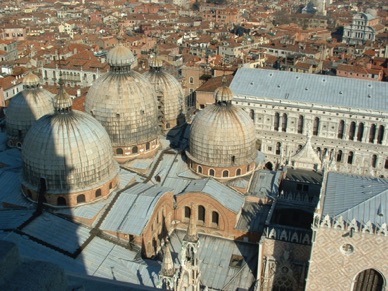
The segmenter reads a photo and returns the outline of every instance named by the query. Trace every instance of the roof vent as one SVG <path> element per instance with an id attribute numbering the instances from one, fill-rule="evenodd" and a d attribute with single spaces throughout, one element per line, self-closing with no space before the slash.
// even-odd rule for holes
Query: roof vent
<path id="1" fill-rule="evenodd" d="M 372 95 L 368 94 L 368 98 L 371 98 L 371 96 Z"/>
<path id="2" fill-rule="evenodd" d="M 339 91 L 339 94 L 342 95 L 343 94 L 342 91 Z"/>

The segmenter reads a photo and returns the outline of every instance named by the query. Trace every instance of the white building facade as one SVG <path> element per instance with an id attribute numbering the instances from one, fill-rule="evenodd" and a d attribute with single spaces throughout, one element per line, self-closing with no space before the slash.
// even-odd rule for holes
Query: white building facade
<path id="1" fill-rule="evenodd" d="M 268 70 L 246 68 L 238 70 L 231 84 L 231 88 L 235 95 L 233 103 L 243 108 L 249 113 L 255 124 L 258 141 L 257 146 L 265 155 L 270 167 L 277 167 L 283 165 L 294 166 L 297 162 L 298 153 L 306 145 L 308 138 L 310 145 L 316 152 L 321 162 L 315 169 L 321 169 L 326 163 L 330 163 L 337 171 L 384 177 L 388 176 L 387 119 L 388 109 L 386 101 L 388 90 L 388 84 L 383 82 L 376 82 L 327 76 Z"/>

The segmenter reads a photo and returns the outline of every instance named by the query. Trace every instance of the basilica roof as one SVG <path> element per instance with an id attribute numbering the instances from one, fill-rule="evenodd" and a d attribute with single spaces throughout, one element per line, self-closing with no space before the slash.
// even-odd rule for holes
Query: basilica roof
<path id="1" fill-rule="evenodd" d="M 48 192 L 54 194 L 68 194 L 98 187 L 106 183 L 117 175 L 119 170 L 118 166 L 114 160 L 110 140 L 104 128 L 91 116 L 83 112 L 71 110 L 71 99 L 61 86 L 58 94 L 55 98 L 55 112 L 44 116 L 34 123 L 26 135 L 22 149 L 23 164 L 23 172 L 22 183 L 29 189 L 39 190 L 40 178 L 45 178 Z"/>
<path id="2" fill-rule="evenodd" d="M 188 155 L 192 160 L 202 164 L 218 167 L 239 166 L 247 164 L 255 160 L 257 153 L 255 146 L 256 138 L 254 123 L 247 113 L 241 108 L 228 104 L 218 104 L 210 105 L 196 115 L 191 125 L 190 140 L 190 149 Z"/>
<path id="3" fill-rule="evenodd" d="M 156 94 L 148 80 L 140 74 L 130 69 L 130 65 L 132 62 L 133 55 L 129 49 L 120 45 L 111 50 L 108 55 L 108 60 L 111 65 L 111 71 L 103 75 L 96 80 L 90 88 L 86 97 L 85 106 L 85 111 L 95 117 L 104 127 L 108 133 L 113 146 L 130 146 L 147 142 L 156 138 L 158 129 L 157 118 Z"/>
<path id="4" fill-rule="evenodd" d="M 161 61 L 156 59 L 151 62 L 150 66 L 150 70 L 143 75 L 147 78 L 154 88 L 157 96 L 162 96 L 164 100 L 162 100 L 164 108 L 164 116 L 166 120 L 176 119 L 183 109 L 183 99 L 184 95 L 183 90 L 181 85 L 176 78 L 164 70 L 163 70 Z"/>
<path id="5" fill-rule="evenodd" d="M 28 73 L 23 80 L 24 90 L 20 92 L 10 100 L 10 104 L 6 109 L 6 114 L 7 134 L 10 138 L 14 138 L 20 141 L 22 140 L 33 123 L 41 117 L 47 114 L 50 114 L 54 112 L 53 102 L 53 94 L 52 94 L 46 90 L 39 87 L 40 80 L 39 77 L 32 73 Z"/>

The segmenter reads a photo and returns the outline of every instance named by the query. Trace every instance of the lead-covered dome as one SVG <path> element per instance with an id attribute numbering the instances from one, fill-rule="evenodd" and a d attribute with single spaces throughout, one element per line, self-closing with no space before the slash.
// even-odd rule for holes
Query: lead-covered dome
<path id="1" fill-rule="evenodd" d="M 187 153 L 190 160 L 191 167 L 194 171 L 203 175 L 221 178 L 228 178 L 243 175 L 254 170 L 254 162 L 257 155 L 255 131 L 254 123 L 247 113 L 240 108 L 232 105 L 230 101 L 231 91 L 224 89 L 217 89 L 214 95 L 217 101 L 217 104 L 210 105 L 196 115 L 191 126 L 189 149 Z"/>
<path id="2" fill-rule="evenodd" d="M 9 140 L 8 145 L 12 147 L 16 146 L 20 147 L 27 132 L 35 121 L 44 115 L 54 113 L 54 108 L 52 102 L 53 94 L 44 89 L 40 88 L 40 78 L 31 72 L 30 72 L 23 78 L 23 91 L 20 92 L 10 100 L 10 103 L 5 112 L 6 118 L 6 129 Z"/>
<path id="3" fill-rule="evenodd" d="M 181 85 L 175 77 L 163 70 L 162 61 L 157 58 L 155 58 L 150 61 L 150 70 L 143 75 L 145 76 L 153 86 L 157 96 L 158 106 L 158 113 L 159 127 L 163 130 L 167 130 L 176 126 L 184 122 L 183 108 L 184 104 L 183 100 L 184 96 L 183 90 Z"/>
<path id="4" fill-rule="evenodd" d="M 46 188 L 44 199 L 49 205 L 74 206 L 80 203 L 91 202 L 102 197 L 109 195 L 110 189 L 116 186 L 119 168 L 113 156 L 110 140 L 104 128 L 91 116 L 83 112 L 70 110 L 71 100 L 62 87 L 55 99 L 56 108 L 54 114 L 47 115 L 38 120 L 31 128 L 27 134 L 22 148 L 23 166 L 22 184 L 25 194 L 34 200 L 38 202 L 38 194 L 42 186 L 42 180 Z"/>
<path id="5" fill-rule="evenodd" d="M 96 80 L 91 87 L 86 97 L 85 107 L 85 111 L 93 116 L 101 123 L 108 133 L 114 150 L 116 159 L 121 162 L 140 156 L 148 156 L 154 154 L 159 145 L 158 138 L 157 110 L 156 97 L 155 92 L 146 78 L 140 74 L 131 70 L 131 65 L 133 61 L 133 55 L 130 50 L 119 44 L 108 53 L 108 61 L 111 66 L 110 72 L 103 75 Z"/>

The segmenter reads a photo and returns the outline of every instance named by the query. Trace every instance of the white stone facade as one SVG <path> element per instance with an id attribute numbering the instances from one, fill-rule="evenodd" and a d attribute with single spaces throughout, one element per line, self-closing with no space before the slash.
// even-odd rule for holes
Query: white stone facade
<path id="1" fill-rule="evenodd" d="M 247 81 L 247 85 L 235 79 L 232 88 L 235 93 L 233 104 L 241 107 L 248 113 L 254 121 L 260 150 L 266 155 L 266 160 L 272 163 L 274 167 L 282 165 L 293 166 L 293 157 L 306 143 L 308 134 L 311 134 L 311 145 L 318 155 L 322 163 L 331 163 L 332 169 L 342 172 L 387 177 L 388 173 L 387 122 L 387 112 L 383 107 L 379 111 L 368 108 L 341 106 L 338 100 L 342 96 L 326 96 L 324 91 L 321 96 L 316 97 L 320 88 L 312 88 L 316 78 L 324 78 L 317 75 L 310 75 L 306 78 L 309 83 L 306 87 L 298 86 L 297 81 L 292 84 L 294 78 L 303 78 L 301 74 L 285 72 L 272 73 L 267 70 L 242 69 L 253 75 L 252 79 L 257 80 L 256 72 L 264 78 L 265 70 L 270 74 L 280 74 L 276 80 L 271 80 L 274 89 L 270 88 L 252 93 L 242 91 L 254 82 Z M 388 86 L 382 85 L 382 90 L 364 98 L 358 98 L 356 90 L 349 89 L 350 95 L 342 98 L 356 99 L 355 106 L 375 97 L 376 105 L 379 98 L 383 101 L 383 96 L 376 97 L 382 92 L 388 92 Z M 288 86 L 287 91 L 294 90 L 291 94 L 277 93 L 275 89 Z M 366 81 L 354 80 L 345 85 L 359 86 L 360 81 L 367 85 Z M 326 75 L 327 82 L 345 82 L 343 78 L 332 79 L 328 80 Z M 311 89 L 310 96 L 303 97 L 306 91 Z M 261 86 L 266 87 L 263 83 L 267 80 L 258 80 Z M 302 97 L 312 101 L 306 102 L 301 102 Z M 368 82 L 373 86 L 377 87 L 377 82 Z M 289 80 L 290 84 L 284 84 Z M 273 82 L 279 82 L 280 86 Z"/>

